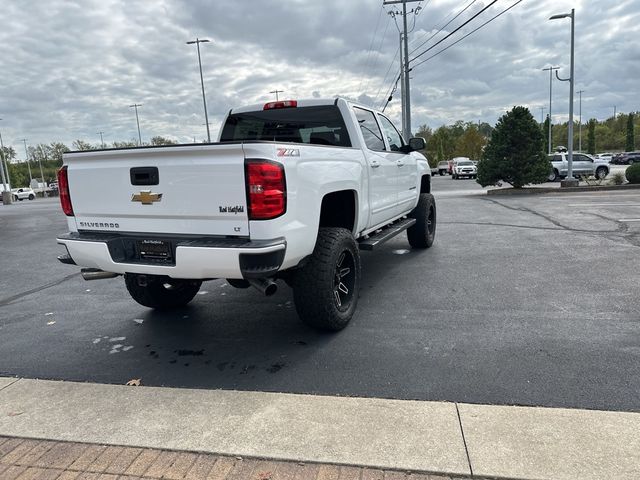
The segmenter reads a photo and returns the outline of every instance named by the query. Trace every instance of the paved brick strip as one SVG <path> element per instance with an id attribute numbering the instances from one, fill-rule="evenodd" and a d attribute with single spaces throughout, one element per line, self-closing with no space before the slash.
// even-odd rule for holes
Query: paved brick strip
<path id="1" fill-rule="evenodd" d="M 162 450 L 26 439 L 0 436 L 0 480 L 124 480 L 147 479 L 188 480 L 454 480 L 448 477 L 346 466 L 286 462 Z"/>

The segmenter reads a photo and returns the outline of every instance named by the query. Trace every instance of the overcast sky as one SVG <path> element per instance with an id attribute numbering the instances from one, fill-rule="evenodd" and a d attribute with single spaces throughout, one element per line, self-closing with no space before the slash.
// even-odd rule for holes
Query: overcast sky
<path id="1" fill-rule="evenodd" d="M 107 143 L 137 138 L 135 111 L 127 106 L 138 102 L 143 142 L 158 134 L 183 142 L 202 141 L 206 135 L 196 47 L 184 43 L 197 37 L 211 39 L 211 43 L 201 45 L 203 71 L 212 136 L 217 135 L 224 113 L 234 106 L 272 100 L 274 89 L 284 90 L 280 99 L 342 96 L 381 106 L 398 72 L 398 30 L 389 13 L 395 6 L 382 7 L 382 0 L 137 0 L 3 0 L 0 17 L 0 130 L 5 144 L 15 147 L 19 158 L 24 158 L 23 137 L 31 144 L 60 141 L 70 145 L 75 138 L 98 144 L 101 130 Z M 569 77 L 570 49 L 570 20 L 547 21 L 551 15 L 576 9 L 576 90 L 582 90 L 582 119 L 611 117 L 615 106 L 618 112 L 640 111 L 640 3 L 636 0 L 524 0 L 509 11 L 450 49 L 414 68 L 411 75 L 412 123 L 415 131 L 421 123 L 436 127 L 459 120 L 495 122 L 500 115 L 515 105 L 528 105 L 538 120 L 549 102 L 549 74 L 540 70 L 550 65 L 560 66 L 560 77 Z M 419 54 L 491 2 L 478 0 L 440 33 L 428 40 L 472 0 L 426 0 L 409 4 L 411 8 L 422 7 L 417 16 L 409 16 L 411 58 Z M 513 4 L 517 0 L 499 0 L 469 25 L 411 64 L 417 64 Z M 569 83 L 554 80 L 553 110 L 555 122 L 568 119 Z M 393 120 L 400 124 L 400 90 L 386 109 Z M 578 94 L 574 106 L 578 115 Z"/>

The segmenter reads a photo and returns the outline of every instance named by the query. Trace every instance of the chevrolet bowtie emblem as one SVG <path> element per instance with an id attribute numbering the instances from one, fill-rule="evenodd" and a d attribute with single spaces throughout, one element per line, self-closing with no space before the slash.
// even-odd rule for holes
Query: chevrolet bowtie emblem
<path id="1" fill-rule="evenodd" d="M 137 194 L 133 194 L 131 200 L 133 202 L 140 202 L 144 205 L 150 205 L 156 202 L 161 201 L 163 193 L 152 193 L 151 190 L 143 190 Z"/>

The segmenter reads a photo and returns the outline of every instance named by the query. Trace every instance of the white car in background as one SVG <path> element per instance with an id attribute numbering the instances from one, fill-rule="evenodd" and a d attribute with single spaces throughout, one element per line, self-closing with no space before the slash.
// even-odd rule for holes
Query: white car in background
<path id="1" fill-rule="evenodd" d="M 453 159 L 454 163 L 452 169 L 452 179 L 456 180 L 462 177 L 475 178 L 477 177 L 477 167 L 475 163 L 469 159 L 465 157 L 457 157 Z"/>
<path id="2" fill-rule="evenodd" d="M 613 153 L 599 153 L 601 154 L 596 154 L 595 157 L 599 160 L 605 161 L 610 163 L 613 157 Z"/>
<path id="3" fill-rule="evenodd" d="M 19 189 L 14 189 L 13 188 L 12 193 L 14 200 L 18 200 L 21 201 L 25 199 L 32 200 L 34 200 L 36 196 L 34 190 L 30 188 L 17 188 Z"/>

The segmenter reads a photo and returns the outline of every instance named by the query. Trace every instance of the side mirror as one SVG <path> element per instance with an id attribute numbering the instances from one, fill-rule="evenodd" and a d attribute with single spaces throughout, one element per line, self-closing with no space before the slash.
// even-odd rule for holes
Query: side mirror
<path id="1" fill-rule="evenodd" d="M 409 147 L 410 145 L 412 151 L 422 150 L 426 147 L 426 143 L 423 137 L 414 137 L 409 139 Z"/>

